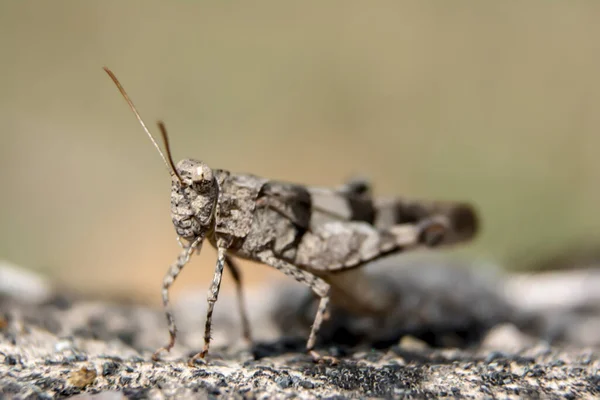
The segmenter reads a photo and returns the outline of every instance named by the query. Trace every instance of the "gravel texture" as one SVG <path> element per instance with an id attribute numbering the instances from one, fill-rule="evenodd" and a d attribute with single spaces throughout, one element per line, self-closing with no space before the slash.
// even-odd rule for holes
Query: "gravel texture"
<path id="1" fill-rule="evenodd" d="M 46 399 L 55 398 L 101 399 L 172 398 L 420 398 L 600 398 L 600 327 L 593 322 L 600 319 L 600 307 L 595 290 L 582 297 L 582 284 L 598 281 L 598 270 L 568 271 L 562 280 L 574 294 L 557 305 L 555 291 L 547 291 L 548 301 L 539 300 L 548 276 L 501 276 L 475 263 L 451 262 L 441 257 L 394 258 L 368 268 L 370 282 L 397 293 L 397 307 L 384 317 L 374 318 L 358 317 L 336 306 L 321 335 L 320 350 L 339 359 L 339 364 L 316 364 L 302 351 L 312 313 L 305 289 L 292 283 L 248 291 L 247 296 L 255 344 L 250 348 L 241 341 L 235 297 L 223 295 L 217 302 L 211 351 L 207 363 L 189 367 L 186 359 L 201 348 L 205 296 L 194 294 L 183 296 L 174 308 L 180 331 L 177 346 L 159 362 L 151 361 L 151 353 L 168 339 L 163 311 L 133 304 L 121 304 L 77 298 L 41 285 L 38 277 L 12 269 L 21 288 L 0 289 L 0 398 Z M 534 303 L 527 296 L 534 288 L 538 294 Z M 0 265 L 0 276 L 11 268 Z M 37 284 L 28 284 L 28 276 Z"/>

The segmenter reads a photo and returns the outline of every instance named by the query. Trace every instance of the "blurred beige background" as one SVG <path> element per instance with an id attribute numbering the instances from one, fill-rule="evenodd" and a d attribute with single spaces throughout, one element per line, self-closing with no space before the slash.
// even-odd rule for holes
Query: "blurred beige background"
<path id="1" fill-rule="evenodd" d="M 469 200 L 478 206 L 485 223 L 480 239 L 460 251 L 516 268 L 534 258 L 581 241 L 595 243 L 600 235 L 600 168 L 597 160 L 600 138 L 600 3 L 593 1 L 569 2 L 361 2 L 357 1 L 307 2 L 108 1 L 90 2 L 74 1 L 4 1 L 0 3 L 0 116 L 2 123 L 0 149 L 0 258 L 45 273 L 82 290 L 107 295 L 130 295 L 158 303 L 161 277 L 179 252 L 169 214 L 169 177 L 162 162 L 101 66 L 112 67 L 152 129 L 158 118 L 166 120 L 175 158 L 198 157 L 212 166 L 310 184 L 333 185 L 356 173 L 371 177 L 379 194 L 401 194 L 416 197 Z M 212 274 L 215 252 L 207 245 L 200 257 L 194 259 L 175 286 L 175 292 L 205 282 Z M 272 271 L 265 266 L 246 265 L 243 276 L 254 283 Z"/>

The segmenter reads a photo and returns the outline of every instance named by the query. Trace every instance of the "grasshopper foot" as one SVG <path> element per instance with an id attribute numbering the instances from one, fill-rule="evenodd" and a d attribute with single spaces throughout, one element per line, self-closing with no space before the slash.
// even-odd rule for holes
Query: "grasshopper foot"
<path id="1" fill-rule="evenodd" d="M 320 355 L 317 351 L 312 350 L 309 352 L 314 362 L 319 364 L 323 364 L 336 365 L 339 363 L 339 359 L 335 357 L 331 356 L 324 356 Z"/>
<path id="2" fill-rule="evenodd" d="M 175 331 L 171 331 L 170 334 L 170 338 L 169 342 L 166 346 L 162 347 L 155 351 L 152 357 L 153 361 L 159 361 L 159 354 L 163 352 L 170 352 L 170 351 L 174 346 L 175 345 L 176 333 L 173 332 Z"/>
<path id="3" fill-rule="evenodd" d="M 188 361 L 188 365 L 191 367 L 195 367 L 198 362 L 205 365 L 207 363 L 205 359 L 207 352 L 208 351 L 204 350 L 200 352 L 191 357 Z"/>
<path id="4" fill-rule="evenodd" d="M 170 352 L 171 347 L 167 346 L 165 346 L 155 351 L 152 356 L 152 360 L 155 361 L 159 361 L 160 359 L 159 357 L 160 353 L 165 352 Z"/>

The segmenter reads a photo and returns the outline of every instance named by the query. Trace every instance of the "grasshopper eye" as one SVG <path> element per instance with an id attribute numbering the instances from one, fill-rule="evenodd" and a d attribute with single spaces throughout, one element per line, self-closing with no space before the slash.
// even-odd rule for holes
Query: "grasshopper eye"
<path id="1" fill-rule="evenodd" d="M 201 183 L 212 182 L 213 178 L 213 174 L 211 169 L 205 164 L 201 164 L 192 169 L 192 179 L 193 183 Z"/>

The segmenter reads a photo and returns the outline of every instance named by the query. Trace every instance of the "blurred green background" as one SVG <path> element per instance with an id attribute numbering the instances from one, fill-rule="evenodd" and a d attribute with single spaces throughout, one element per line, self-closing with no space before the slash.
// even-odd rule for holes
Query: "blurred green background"
<path id="1" fill-rule="evenodd" d="M 101 66 L 109 66 L 116 73 L 152 129 L 157 118 L 166 120 L 175 158 L 196 157 L 215 167 L 308 184 L 335 185 L 354 174 L 371 177 L 377 194 L 399 194 L 419 198 L 471 200 L 479 209 L 485 224 L 478 240 L 460 251 L 518 269 L 530 260 L 578 243 L 596 243 L 600 235 L 600 168 L 597 161 L 600 139 L 600 1 L 563 2 L 389 1 L 221 2 L 193 1 L 5 1 L 0 2 L 0 116 L 2 123 L 0 149 L 0 258 L 40 271 L 81 290 L 105 294 L 125 294 L 158 302 L 161 278 L 179 250 L 169 215 L 169 179 L 165 167 Z M 215 251 L 206 246 L 202 255 L 187 268 L 175 289 L 198 284 L 211 277 Z M 247 280 L 255 282 L 271 272 L 267 267 L 251 265 L 243 270 Z"/>

